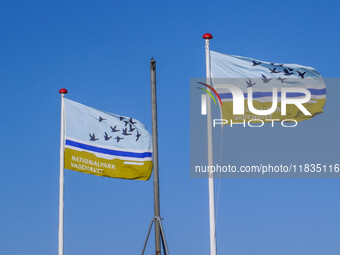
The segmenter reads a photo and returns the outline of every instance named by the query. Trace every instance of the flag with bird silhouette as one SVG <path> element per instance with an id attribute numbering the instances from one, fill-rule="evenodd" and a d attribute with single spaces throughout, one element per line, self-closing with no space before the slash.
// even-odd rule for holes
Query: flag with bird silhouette
<path id="1" fill-rule="evenodd" d="M 143 124 L 139 121 L 130 117 L 122 116 L 111 113 L 101 111 L 66 98 L 64 100 L 65 122 L 65 168 L 71 170 L 100 176 L 127 179 L 149 180 L 152 170 L 152 137 Z"/>
<path id="2" fill-rule="evenodd" d="M 239 121 L 255 119 L 262 119 L 265 123 L 269 119 L 279 121 L 285 119 L 292 119 L 298 121 L 309 119 L 323 112 L 323 108 L 326 98 L 326 86 L 321 76 L 314 68 L 295 64 L 287 64 L 268 62 L 245 57 L 224 54 L 210 50 L 211 64 L 211 73 L 212 83 L 219 97 L 223 119 L 230 119 L 235 122 Z M 305 115 L 295 104 L 286 104 L 286 115 L 281 115 L 281 88 L 290 88 L 295 87 L 307 89 L 311 94 L 311 99 L 302 105 L 309 111 L 310 115 Z M 230 90 L 224 87 L 226 83 L 240 88 L 244 96 L 244 115 L 233 115 L 233 96 Z M 278 91 L 278 104 L 276 110 L 269 115 L 255 115 L 249 110 L 247 101 L 249 88 L 251 88 L 254 109 L 265 110 L 270 109 L 272 105 L 273 90 L 274 86 Z M 306 94 L 288 92 L 285 98 L 303 98 Z"/>

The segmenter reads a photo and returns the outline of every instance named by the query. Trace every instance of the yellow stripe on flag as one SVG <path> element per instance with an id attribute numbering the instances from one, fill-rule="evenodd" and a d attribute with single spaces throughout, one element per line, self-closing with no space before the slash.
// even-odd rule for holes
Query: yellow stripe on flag
<path id="1" fill-rule="evenodd" d="M 108 159 L 102 158 L 97 156 L 92 153 L 85 151 L 80 151 L 68 148 L 65 148 L 65 168 L 71 170 L 99 176 L 126 179 L 143 180 L 147 180 L 150 178 L 152 170 L 152 161 L 139 161 L 115 159 Z"/>
<path id="2" fill-rule="evenodd" d="M 308 116 L 303 114 L 295 105 L 286 105 L 287 111 L 287 116 L 281 115 L 281 102 L 278 102 L 278 105 L 276 111 L 270 115 L 256 115 L 248 110 L 247 100 L 244 100 L 245 110 L 245 115 L 233 115 L 233 102 L 231 101 L 226 102 L 222 102 L 222 115 L 223 119 L 228 120 L 228 125 L 232 119 L 233 123 L 243 121 L 243 120 L 247 121 L 252 120 L 259 119 L 265 122 L 272 122 L 265 119 L 276 119 L 281 121 L 287 119 L 292 119 L 299 122 L 305 120 L 310 119 L 319 114 L 323 112 L 322 109 L 325 103 L 326 98 L 321 99 L 312 99 L 313 103 L 306 103 L 302 105 L 313 115 Z M 253 101 L 253 105 L 256 109 L 261 110 L 268 109 L 272 106 L 272 102 L 265 102 Z"/>

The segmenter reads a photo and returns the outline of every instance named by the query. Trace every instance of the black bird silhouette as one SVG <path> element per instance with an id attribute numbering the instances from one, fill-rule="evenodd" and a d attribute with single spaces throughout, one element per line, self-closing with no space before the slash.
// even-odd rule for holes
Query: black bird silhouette
<path id="1" fill-rule="evenodd" d="M 124 128 L 122 134 L 123 135 L 128 136 L 129 135 L 133 135 L 130 133 L 128 133 L 127 128 Z"/>
<path id="2" fill-rule="evenodd" d="M 117 129 L 117 125 L 113 126 L 115 127 L 110 126 L 111 130 L 111 132 L 117 132 L 121 131 Z"/>
<path id="3" fill-rule="evenodd" d="M 131 117 L 130 118 L 129 120 L 131 124 L 136 124 L 136 121 L 135 123 Z"/>
<path id="4" fill-rule="evenodd" d="M 302 72 L 304 73 L 297 71 L 300 77 L 303 79 L 305 74 L 306 74 L 306 72 Z"/>
<path id="5" fill-rule="evenodd" d="M 262 78 L 261 78 L 263 81 L 263 83 L 268 83 L 271 79 L 272 81 L 272 78 L 268 78 L 264 75 L 262 73 Z"/>
<path id="6" fill-rule="evenodd" d="M 117 140 L 117 144 L 120 140 L 125 139 L 118 136 L 115 138 Z"/>
<path id="7" fill-rule="evenodd" d="M 289 76 L 293 74 L 292 72 L 288 72 L 290 71 L 286 68 L 283 68 L 283 70 L 285 74 L 283 75 Z"/>
<path id="8" fill-rule="evenodd" d="M 121 122 L 124 118 L 125 117 L 120 116 L 120 120 Z"/>
<path id="9" fill-rule="evenodd" d="M 90 139 L 88 140 L 93 141 L 99 140 L 99 138 L 96 138 L 94 132 L 92 135 L 90 134 L 89 133 Z"/>
<path id="10" fill-rule="evenodd" d="M 126 126 L 131 122 L 127 121 L 123 121 L 125 122 L 125 126 Z"/>
<path id="11" fill-rule="evenodd" d="M 102 122 L 103 120 L 107 120 L 105 119 L 100 116 L 99 117 L 99 122 Z"/>
<path id="12" fill-rule="evenodd" d="M 291 68 L 288 68 L 289 71 L 293 71 L 295 69 Z"/>
<path id="13" fill-rule="evenodd" d="M 111 139 L 113 137 L 111 136 L 107 136 L 109 135 L 105 132 L 104 138 L 106 141 Z"/>
<path id="14" fill-rule="evenodd" d="M 275 63 L 270 63 L 271 65 L 275 65 Z"/>
<path id="15" fill-rule="evenodd" d="M 277 66 L 283 67 L 283 64 L 277 64 Z"/>
<path id="16" fill-rule="evenodd" d="M 272 73 L 280 73 L 280 71 L 276 71 L 276 67 L 272 69 L 269 68 L 269 69 L 271 72 Z"/>
<path id="17" fill-rule="evenodd" d="M 261 64 L 263 62 L 257 62 L 253 60 L 252 59 L 253 65 L 251 66 L 256 66 Z"/>
<path id="18" fill-rule="evenodd" d="M 138 141 L 140 136 L 142 135 L 137 131 L 136 137 L 136 141 Z"/>
<path id="19" fill-rule="evenodd" d="M 257 83 L 252 83 L 251 79 L 250 78 L 247 82 L 246 80 L 247 86 L 247 87 L 251 87 L 255 85 Z"/>
<path id="20" fill-rule="evenodd" d="M 282 78 L 280 76 L 277 80 L 281 81 L 282 84 L 286 78 Z"/>
<path id="21" fill-rule="evenodd" d="M 130 126 L 129 132 L 133 132 L 135 129 L 135 127 L 134 129 L 130 123 L 129 127 Z"/>

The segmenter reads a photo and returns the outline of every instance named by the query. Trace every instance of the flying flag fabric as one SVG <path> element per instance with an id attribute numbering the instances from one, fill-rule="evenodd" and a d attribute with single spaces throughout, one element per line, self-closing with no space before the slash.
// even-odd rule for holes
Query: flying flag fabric
<path id="1" fill-rule="evenodd" d="M 65 168 L 71 170 L 101 176 L 117 178 L 129 179 L 148 180 L 152 171 L 152 137 L 143 124 L 139 121 L 132 118 L 104 112 L 65 98 L 64 100 L 65 122 Z"/>
<path id="2" fill-rule="evenodd" d="M 274 119 L 278 120 L 291 119 L 298 121 L 309 119 L 320 113 L 322 113 L 326 98 L 326 86 L 321 76 L 314 68 L 295 64 L 283 64 L 261 61 L 250 58 L 219 53 L 214 51 L 210 51 L 211 65 L 211 77 L 213 85 L 217 92 L 222 102 L 222 115 L 224 119 L 230 119 L 236 122 L 241 120 L 260 119 L 266 122 L 266 119 Z M 308 90 L 311 95 L 310 100 L 302 105 L 309 111 L 310 115 L 305 115 L 295 104 L 286 104 L 286 115 L 282 115 L 281 110 L 282 106 L 281 102 L 283 87 L 292 90 L 292 88 L 302 88 Z M 226 88 L 225 84 L 230 84 L 240 89 L 243 93 L 245 114 L 241 115 L 233 115 L 233 95 L 230 90 Z M 249 110 L 248 99 L 249 88 L 251 88 L 253 106 L 259 110 L 263 110 L 270 109 L 272 105 L 273 93 L 273 88 L 277 88 L 278 105 L 275 111 L 269 115 L 255 115 Z M 287 99 L 304 98 L 306 95 L 300 92 L 289 92 L 284 95 Z"/>

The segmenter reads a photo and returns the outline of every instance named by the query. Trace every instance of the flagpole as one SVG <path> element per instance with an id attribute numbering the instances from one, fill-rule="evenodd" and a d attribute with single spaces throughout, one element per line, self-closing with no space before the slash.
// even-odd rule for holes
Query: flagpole
<path id="1" fill-rule="evenodd" d="M 64 102 L 64 95 L 68 93 L 66 89 L 60 89 L 59 92 L 61 95 L 61 113 L 60 146 L 60 169 L 59 190 L 59 220 L 58 241 L 58 255 L 63 255 L 64 253 L 64 155 L 65 127 L 65 123 Z"/>
<path id="2" fill-rule="evenodd" d="M 209 211 L 210 233 L 210 255 L 216 255 L 217 250 L 216 247 L 216 236 L 215 207 L 214 186 L 214 182 L 213 173 L 209 172 L 208 178 L 209 192 Z M 208 160 L 208 166 L 213 166 L 213 157 L 212 134 L 212 129 L 211 98 L 207 97 L 207 138 Z M 205 44 L 206 66 L 206 75 L 207 83 L 209 86 L 211 81 L 210 64 L 210 54 L 209 41 L 213 38 L 211 34 L 207 33 L 203 35 L 203 39 L 205 39 Z"/>
<path id="3" fill-rule="evenodd" d="M 151 82 L 151 89 L 152 111 L 152 125 L 153 147 L 153 166 L 154 188 L 154 214 L 155 218 L 160 218 L 160 206 L 159 189 L 159 185 L 158 150 L 158 139 L 157 116 L 157 109 L 156 86 L 156 61 L 152 58 L 150 62 Z M 161 255 L 161 241 L 160 222 L 155 220 L 155 255 Z"/>

